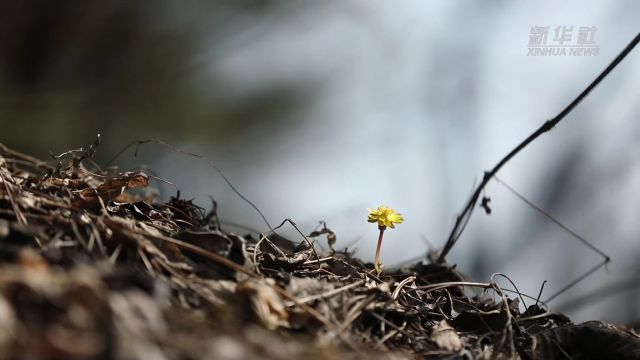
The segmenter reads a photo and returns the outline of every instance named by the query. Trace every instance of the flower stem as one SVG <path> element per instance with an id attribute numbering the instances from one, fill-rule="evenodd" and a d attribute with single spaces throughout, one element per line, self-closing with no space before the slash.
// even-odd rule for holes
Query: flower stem
<path id="1" fill-rule="evenodd" d="M 374 265 L 378 275 L 382 272 L 383 268 L 383 266 L 380 260 L 382 242 L 384 231 L 387 228 L 383 226 L 379 226 L 379 231 L 380 229 L 379 235 L 374 262 Z"/>

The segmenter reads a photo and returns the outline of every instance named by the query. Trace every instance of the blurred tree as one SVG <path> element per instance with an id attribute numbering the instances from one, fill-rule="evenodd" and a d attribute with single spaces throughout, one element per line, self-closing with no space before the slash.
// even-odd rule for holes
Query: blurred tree
<path id="1" fill-rule="evenodd" d="M 207 69 L 205 64 L 194 65 L 195 59 L 203 53 L 214 51 L 203 39 L 228 36 L 238 24 L 238 15 L 268 10 L 269 2 L 255 1 L 178 4 L 168 1 L 149 2 L 135 1 L 90 2 L 78 0 L 57 1 L 29 0 L 25 1 L 5 1 L 0 4 L 0 122 L 3 136 L 0 142 L 43 157 L 50 150 L 55 152 L 90 143 L 98 131 L 104 135 L 105 141 L 99 154 L 106 157 L 115 148 L 135 139 L 154 137 L 177 141 L 185 139 L 211 141 L 212 136 L 229 141 L 242 134 L 247 125 L 277 119 L 278 115 L 290 108 L 299 92 L 295 89 L 268 89 L 247 99 L 219 98 L 199 86 Z M 225 87 L 211 78 L 207 87 L 222 93 Z"/>

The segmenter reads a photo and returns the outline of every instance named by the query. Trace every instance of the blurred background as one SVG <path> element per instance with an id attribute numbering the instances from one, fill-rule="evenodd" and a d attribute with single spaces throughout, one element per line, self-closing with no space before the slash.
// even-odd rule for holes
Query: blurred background
<path id="1" fill-rule="evenodd" d="M 103 134 L 96 160 L 103 164 L 132 140 L 158 138 L 211 159 L 225 172 L 234 185 L 260 208 L 273 225 L 291 217 L 308 234 L 323 220 L 338 234 L 337 248 L 349 247 L 367 262 L 373 258 L 377 227 L 366 222 L 367 209 L 386 203 L 403 214 L 407 222 L 386 234 L 382 257 L 387 267 L 416 261 L 443 245 L 459 211 L 486 170 L 492 167 L 511 149 L 575 98 L 639 31 L 640 3 L 633 1 L 506 2 L 502 1 L 267 1 L 116 1 L 108 2 L 24 0 L 0 2 L 0 143 L 41 158 L 92 143 L 97 133 Z M 560 125 L 524 150 L 499 173 L 499 178 L 613 257 L 612 263 L 552 302 L 578 322 L 593 319 L 627 323 L 640 321 L 640 120 L 640 48 L 636 50 Z M 601 257 L 493 181 L 486 189 L 493 211 L 489 217 L 479 208 L 448 259 L 477 281 L 487 281 L 492 272 L 507 273 L 524 293 L 537 294 L 543 281 L 548 279 L 543 299 L 601 261 Z M 220 215 L 231 230 L 235 222 L 264 232 L 268 229 L 256 212 L 229 189 L 219 175 L 203 162 L 155 145 L 145 145 L 135 159 L 131 150 L 115 160 L 124 170 L 144 164 L 206 208 L 210 206 L 209 194 L 218 202 Z M 600 51 L 592 56 L 527 56 L 533 26 L 550 26 L 549 43 L 557 26 L 573 27 L 574 44 L 580 27 L 597 27 L 594 40 Z M 588 293 L 588 304 L 568 306 L 566 302 Z M 176 188 L 160 184 L 162 197 L 175 196 Z M 284 233 L 297 240 L 289 228 Z"/>

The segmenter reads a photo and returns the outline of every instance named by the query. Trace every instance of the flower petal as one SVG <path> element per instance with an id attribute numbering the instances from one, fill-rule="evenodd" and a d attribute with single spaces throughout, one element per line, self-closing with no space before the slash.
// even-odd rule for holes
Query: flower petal
<path id="1" fill-rule="evenodd" d="M 395 224 L 399 224 L 405 221 L 401 214 L 397 213 L 391 208 L 385 205 L 380 205 L 376 210 L 367 209 L 370 213 L 368 214 L 367 221 L 373 223 L 377 223 L 379 227 L 384 227 L 395 228 Z"/>

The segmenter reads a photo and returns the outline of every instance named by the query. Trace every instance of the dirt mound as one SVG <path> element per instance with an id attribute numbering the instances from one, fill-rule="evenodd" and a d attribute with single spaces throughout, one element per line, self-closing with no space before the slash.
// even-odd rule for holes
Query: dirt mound
<path id="1" fill-rule="evenodd" d="M 302 237 L 296 243 L 273 233 L 234 234 L 220 226 L 216 212 L 208 212 L 177 195 L 164 202 L 149 193 L 149 175 L 143 171 L 121 172 L 114 169 L 104 170 L 90 164 L 97 142 L 87 150 L 77 150 L 64 154 L 51 164 L 0 146 L 0 358 L 15 359 L 341 359 L 375 357 L 381 359 L 428 358 L 457 359 L 505 358 L 560 359 L 640 358 L 640 340 L 635 332 L 596 322 L 574 325 L 565 315 L 554 313 L 540 301 L 498 285 L 499 273 L 486 283 L 469 282 L 450 265 L 419 263 L 405 269 L 389 271 L 377 276 L 372 264 L 364 264 L 347 252 L 324 252 L 314 244 L 333 234 L 326 227 Z"/>

